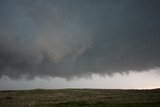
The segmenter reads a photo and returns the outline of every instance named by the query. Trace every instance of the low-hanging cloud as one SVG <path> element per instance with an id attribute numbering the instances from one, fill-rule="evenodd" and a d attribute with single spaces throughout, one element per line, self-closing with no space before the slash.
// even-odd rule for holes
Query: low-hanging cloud
<path id="1" fill-rule="evenodd" d="M 159 11 L 160 13 L 159 1 L 141 0 L 142 1 L 134 0 L 127 0 L 129 1 L 121 0 L 120 1 L 114 0 L 100 0 L 102 1 L 94 0 L 52 0 L 40 0 L 36 1 L 28 0 L 16 0 L 12 1 L 8 0 L 1 0 L 0 5 L 0 76 L 6 75 L 12 78 L 19 78 L 25 75 L 28 79 L 37 76 L 45 77 L 46 76 L 69 78 L 75 76 L 85 76 L 93 73 L 102 74 L 106 74 L 121 73 L 131 71 L 142 71 L 160 67 L 160 19 Z"/>

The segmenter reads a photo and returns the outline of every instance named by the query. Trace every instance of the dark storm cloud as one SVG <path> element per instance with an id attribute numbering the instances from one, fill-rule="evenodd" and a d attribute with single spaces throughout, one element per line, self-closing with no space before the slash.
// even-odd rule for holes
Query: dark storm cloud
<path id="1" fill-rule="evenodd" d="M 150 0 L 81 0 L 39 0 L 35 1 L 29 0 L 1 0 L 0 3 L 0 76 L 6 75 L 12 78 L 18 78 L 24 75 L 28 78 L 32 78 L 36 76 L 46 77 L 47 76 L 57 77 L 55 76 L 67 78 L 74 76 L 85 76 L 93 73 L 102 74 L 110 74 L 118 72 L 121 73 L 131 71 L 142 71 L 160 67 L 160 13 L 160 2 L 157 0 L 152 1 Z"/>

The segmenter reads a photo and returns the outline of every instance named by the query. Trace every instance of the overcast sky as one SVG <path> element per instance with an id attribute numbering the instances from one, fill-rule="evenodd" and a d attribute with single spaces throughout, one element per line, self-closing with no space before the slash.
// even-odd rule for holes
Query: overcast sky
<path id="1" fill-rule="evenodd" d="M 87 87 L 94 88 L 151 88 L 160 86 L 159 72 L 160 62 L 160 1 L 158 0 L 0 0 L 0 79 L 0 89 L 19 89 L 46 88 L 83 88 Z M 145 81 L 148 81 L 148 85 L 144 85 Z M 44 83 L 44 85 L 40 85 L 38 84 Z"/>

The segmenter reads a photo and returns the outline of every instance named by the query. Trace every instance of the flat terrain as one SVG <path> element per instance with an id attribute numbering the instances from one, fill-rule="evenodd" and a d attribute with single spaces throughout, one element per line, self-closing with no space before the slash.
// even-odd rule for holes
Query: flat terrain
<path id="1" fill-rule="evenodd" d="M 24 90 L 0 91 L 0 107 L 83 107 L 81 106 L 88 107 L 160 107 L 160 89 L 146 90 L 127 90 L 107 89 L 61 89 L 55 90 L 57 89 L 50 90 L 40 89 L 36 89 L 34 90 Z"/>

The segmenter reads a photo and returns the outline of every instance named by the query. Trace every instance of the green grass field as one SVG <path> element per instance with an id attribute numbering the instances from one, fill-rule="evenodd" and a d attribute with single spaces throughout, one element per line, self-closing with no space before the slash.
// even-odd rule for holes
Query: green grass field
<path id="1" fill-rule="evenodd" d="M 7 91 L 0 91 L 0 107 L 160 107 L 160 89 L 146 90 L 124 90 L 104 89 L 66 89 L 52 90 L 37 89 L 33 90 L 27 90 Z"/>

